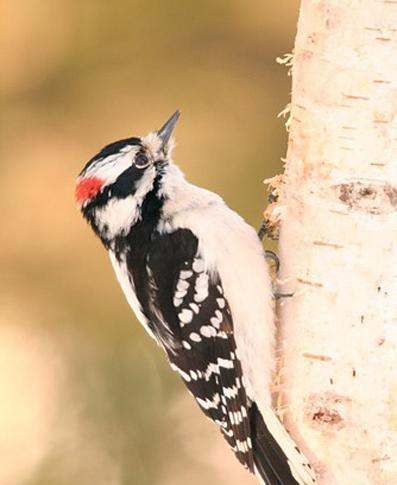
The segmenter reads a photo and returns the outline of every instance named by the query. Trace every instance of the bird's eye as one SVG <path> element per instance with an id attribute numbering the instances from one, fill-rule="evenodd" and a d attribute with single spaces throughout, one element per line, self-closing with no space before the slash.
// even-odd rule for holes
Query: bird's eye
<path id="1" fill-rule="evenodd" d="M 135 166 L 140 169 L 146 168 L 150 163 L 150 161 L 148 157 L 143 153 L 138 153 L 135 158 Z"/>

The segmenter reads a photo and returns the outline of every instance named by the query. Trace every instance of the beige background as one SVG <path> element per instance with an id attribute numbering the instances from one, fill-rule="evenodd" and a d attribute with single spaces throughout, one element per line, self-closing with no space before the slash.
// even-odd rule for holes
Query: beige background
<path id="1" fill-rule="evenodd" d="M 259 226 L 264 198 L 263 179 L 280 171 L 280 159 L 285 153 L 286 137 L 282 122 L 275 118 L 289 100 L 290 80 L 274 58 L 292 49 L 298 6 L 298 0 L 107 1 L 47 0 L 3 1 L 0 24 L 2 41 L 0 175 L 0 206 L 2 211 L 0 294 L 0 484 L 5 485 L 114 485 L 244 484 L 255 483 L 238 464 L 215 429 L 205 419 L 163 357 L 135 321 L 116 282 L 105 253 L 74 207 L 74 180 L 84 163 L 104 144 L 126 136 L 144 134 L 159 127 L 177 107 L 184 113 L 176 132 L 178 144 L 174 157 L 192 181 L 218 192 L 253 225 Z"/>

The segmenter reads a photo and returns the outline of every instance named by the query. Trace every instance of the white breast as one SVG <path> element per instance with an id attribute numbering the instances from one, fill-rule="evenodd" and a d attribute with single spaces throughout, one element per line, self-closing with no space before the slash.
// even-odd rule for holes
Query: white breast
<path id="1" fill-rule="evenodd" d="M 163 230 L 180 227 L 190 229 L 199 241 L 199 249 L 208 268 L 218 272 L 232 313 L 238 354 L 242 365 L 247 394 L 261 407 L 270 405 L 270 394 L 269 389 L 274 362 L 274 306 L 270 279 L 261 244 L 255 232 L 241 217 L 226 206 L 220 197 L 207 191 L 186 183 L 173 188 L 174 193 L 164 207 L 164 213 L 172 223 Z"/>

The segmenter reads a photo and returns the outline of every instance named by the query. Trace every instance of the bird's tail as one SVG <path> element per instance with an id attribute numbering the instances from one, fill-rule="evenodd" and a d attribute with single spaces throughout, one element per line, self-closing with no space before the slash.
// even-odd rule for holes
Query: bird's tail
<path id="1" fill-rule="evenodd" d="M 314 473 L 306 457 L 302 454 L 273 411 L 269 408 L 265 409 L 265 417 L 260 413 L 255 403 L 253 403 L 250 412 L 251 427 L 253 440 L 253 446 L 255 469 L 256 473 L 261 479 L 264 485 L 315 485 L 316 481 Z"/>

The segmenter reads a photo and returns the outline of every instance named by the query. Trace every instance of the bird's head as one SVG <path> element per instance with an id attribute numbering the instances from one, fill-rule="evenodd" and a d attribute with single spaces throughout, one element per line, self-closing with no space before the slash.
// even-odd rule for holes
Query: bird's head
<path id="1" fill-rule="evenodd" d="M 149 194 L 153 192 L 156 183 L 170 162 L 170 154 L 173 144 L 171 136 L 180 114 L 177 110 L 159 130 L 142 137 L 133 137 L 114 142 L 106 146 L 87 163 L 77 178 L 75 194 L 76 201 L 84 216 L 91 224 L 100 237 L 105 241 L 113 238 L 126 231 L 140 218 L 142 205 Z"/>

